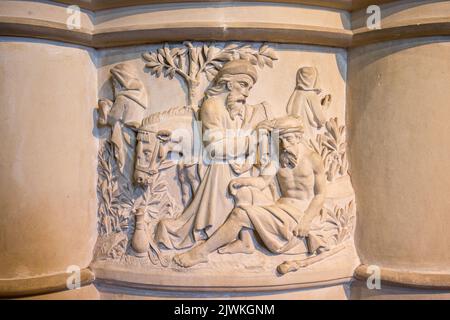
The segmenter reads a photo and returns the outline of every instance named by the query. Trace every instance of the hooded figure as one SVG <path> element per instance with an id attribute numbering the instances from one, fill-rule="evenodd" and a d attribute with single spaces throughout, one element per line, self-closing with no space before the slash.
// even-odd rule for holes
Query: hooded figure
<path id="1" fill-rule="evenodd" d="M 122 63 L 115 66 L 110 70 L 114 89 L 115 101 L 113 102 L 107 99 L 101 99 L 99 102 L 99 124 L 111 126 L 112 130 L 111 135 L 111 141 L 114 146 L 115 156 L 121 171 L 124 171 L 127 156 L 132 157 L 126 145 L 133 148 L 135 137 L 135 130 L 139 128 L 143 119 L 147 104 L 147 93 L 142 82 L 136 76 L 130 65 Z"/>
<path id="2" fill-rule="evenodd" d="M 296 87 L 288 102 L 287 109 L 288 115 L 299 116 L 303 120 L 305 132 L 305 138 L 314 138 L 314 129 L 320 129 L 326 121 L 326 117 L 324 111 L 328 106 L 331 101 L 331 95 L 326 95 L 322 100 L 320 96 L 322 90 L 318 88 L 318 73 L 316 68 L 312 67 L 302 67 L 297 71 Z"/>

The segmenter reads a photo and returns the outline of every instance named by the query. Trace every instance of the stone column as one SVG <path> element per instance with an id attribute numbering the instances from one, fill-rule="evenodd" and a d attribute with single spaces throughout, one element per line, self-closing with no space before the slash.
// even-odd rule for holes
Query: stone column
<path id="1" fill-rule="evenodd" d="M 366 265 L 376 265 L 382 268 L 382 274 L 395 282 L 428 286 L 449 286 L 450 236 L 448 232 L 450 201 L 447 190 L 450 183 L 450 141 L 449 110 L 450 93 L 448 89 L 450 81 L 450 43 L 448 38 L 426 39 L 422 38 L 367 46 L 351 50 L 349 58 L 349 104 L 348 114 L 350 126 L 350 145 L 353 182 L 357 191 L 359 219 L 356 237 L 361 260 L 364 265 L 358 272 L 366 271 Z"/>
<path id="2" fill-rule="evenodd" d="M 362 264 L 356 271 L 357 278 L 366 279 L 380 270 L 382 285 L 392 285 L 410 288 L 446 289 L 450 288 L 450 235 L 448 231 L 450 203 L 448 188 L 450 181 L 450 128 L 449 124 L 450 114 L 449 104 L 450 98 L 450 37 L 420 37 L 360 46 L 349 50 L 347 120 L 349 124 L 352 181 L 356 190 L 358 213 L 356 240 L 358 251 Z M 383 19 L 378 34 L 381 38 L 392 39 L 382 27 L 403 28 L 404 33 L 423 35 L 423 23 L 428 23 L 427 35 L 438 34 L 447 28 L 441 22 L 449 19 L 450 7 L 448 2 L 427 3 L 402 1 L 380 7 Z M 362 30 L 363 14 L 354 12 L 353 27 Z M 355 295 L 360 298 L 376 295 L 376 291 L 359 290 Z M 407 296 L 406 290 L 400 293 Z"/>
<path id="3" fill-rule="evenodd" d="M 85 286 L 93 281 L 94 275 L 87 268 L 92 258 L 92 251 L 96 238 L 96 155 L 97 143 L 93 137 L 94 109 L 96 105 L 96 68 L 92 49 L 36 39 L 0 38 L 0 66 L 2 81 L 0 87 L 0 193 L 1 212 L 0 227 L 0 295 L 9 297 L 48 293 L 66 289 L 66 280 L 79 267 L 81 285 Z M 76 290 L 78 295 L 83 292 L 85 297 L 93 297 L 89 287 L 85 287 L 80 291 Z"/>

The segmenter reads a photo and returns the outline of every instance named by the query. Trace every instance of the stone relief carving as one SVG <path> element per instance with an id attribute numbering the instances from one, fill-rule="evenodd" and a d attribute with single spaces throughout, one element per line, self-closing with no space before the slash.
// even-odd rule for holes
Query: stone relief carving
<path id="1" fill-rule="evenodd" d="M 319 155 L 302 144 L 303 125 L 300 119 L 290 116 L 272 121 L 263 121 L 264 129 L 279 131 L 280 147 L 280 166 L 277 170 L 275 162 L 261 167 L 260 174 L 255 177 L 241 177 L 233 179 L 229 184 L 230 189 L 236 200 L 236 205 L 222 225 L 204 242 L 188 252 L 175 256 L 175 262 L 184 267 L 189 267 L 202 262 L 208 262 L 207 255 L 224 246 L 229 245 L 221 252 L 232 253 L 249 253 L 253 252 L 243 238 L 239 239 L 238 234 L 245 230 L 253 230 L 257 233 L 267 249 L 274 253 L 283 253 L 294 249 L 299 242 L 305 239 L 309 254 L 328 249 L 327 241 L 314 233 L 314 229 L 322 226 L 313 227 L 313 219 L 318 218 L 324 204 L 326 184 L 323 163 Z M 273 181 L 276 174 L 281 191 L 281 196 L 276 202 L 271 191 L 266 199 L 261 196 Z"/>
<path id="2" fill-rule="evenodd" d="M 120 170 L 129 173 L 134 163 L 134 155 L 135 137 L 134 130 L 139 127 L 144 116 L 144 112 L 147 107 L 147 94 L 143 84 L 135 75 L 135 72 L 131 66 L 123 63 L 117 65 L 110 70 L 115 100 L 114 102 L 107 99 L 99 99 L 99 115 L 98 124 L 111 127 L 111 136 L 110 140 L 113 145 L 114 155 Z"/>
<path id="3" fill-rule="evenodd" d="M 171 48 L 166 44 L 155 52 L 144 53 L 142 58 L 148 62 L 144 65 L 150 69 L 151 73 L 158 77 L 162 74 L 172 80 L 177 73 L 184 81 L 188 89 L 188 105 L 197 108 L 196 102 L 198 99 L 198 90 L 201 79 L 201 75 L 204 74 L 208 81 L 212 81 L 216 76 L 223 64 L 232 60 L 240 59 L 247 60 L 261 68 L 267 65 L 273 67 L 273 60 L 277 60 L 275 52 L 266 44 L 261 45 L 258 50 L 247 44 L 240 44 L 232 43 L 222 48 L 217 47 L 212 44 L 195 47 L 191 42 L 185 42 L 183 47 L 177 47 Z"/>
<path id="4" fill-rule="evenodd" d="M 210 258 L 214 252 L 228 258 L 229 268 L 239 268 L 246 265 L 254 254 L 262 259 L 261 268 L 271 264 L 281 274 L 308 267 L 339 253 L 352 238 L 355 215 L 354 195 L 349 179 L 346 152 L 345 127 L 338 124 L 338 117 L 327 117 L 332 95 L 323 93 L 318 84 L 318 70 L 314 67 L 302 67 L 298 69 L 295 88 L 286 107 L 287 117 L 273 118 L 270 104 L 263 101 L 255 105 L 248 104 L 247 99 L 258 79 L 257 67 L 272 66 L 277 54 L 268 45 L 228 44 L 222 47 L 214 44 L 195 45 L 187 41 L 181 46 L 170 47 L 166 44 L 155 52 L 143 53 L 143 60 L 152 75 L 182 79 L 187 89 L 187 104 L 156 113 L 144 114 L 148 108 L 143 84 L 127 64 L 119 64 L 111 69 L 115 100 L 100 99 L 99 104 L 99 124 L 111 133 L 102 144 L 99 154 L 98 185 L 99 211 L 99 236 L 94 259 L 111 261 L 132 267 L 137 264 L 190 272 L 199 267 L 215 269 L 216 265 Z M 342 187 L 351 191 L 350 195 L 342 196 L 334 191 Z M 200 99 L 200 88 L 205 88 L 204 97 Z M 178 195 L 181 200 L 181 206 L 175 199 Z"/>
<path id="5" fill-rule="evenodd" d="M 313 137 L 315 129 L 320 129 L 325 124 L 326 120 L 325 112 L 331 102 L 331 96 L 329 93 L 324 95 L 319 87 L 318 80 L 318 70 L 314 67 L 302 67 L 297 72 L 296 87 L 288 102 L 287 109 L 287 114 L 296 115 L 300 116 L 304 122 L 304 135 L 305 139 L 309 139 Z"/>
<path id="6" fill-rule="evenodd" d="M 327 179 L 330 181 L 334 181 L 337 177 L 346 175 L 348 172 L 348 164 L 346 152 L 347 143 L 345 137 L 345 126 L 339 126 L 337 117 L 328 120 L 325 124 L 325 130 L 323 133 L 316 136 L 316 143 L 312 143 L 315 150 L 321 155 L 327 170 Z"/>

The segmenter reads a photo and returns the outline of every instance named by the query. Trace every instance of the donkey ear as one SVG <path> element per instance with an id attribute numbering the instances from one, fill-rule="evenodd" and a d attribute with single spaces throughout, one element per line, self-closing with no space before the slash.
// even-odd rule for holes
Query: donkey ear
<path id="1" fill-rule="evenodd" d="M 171 132 L 168 130 L 161 130 L 157 132 L 157 137 L 160 141 L 165 142 L 169 141 L 171 137 Z"/>

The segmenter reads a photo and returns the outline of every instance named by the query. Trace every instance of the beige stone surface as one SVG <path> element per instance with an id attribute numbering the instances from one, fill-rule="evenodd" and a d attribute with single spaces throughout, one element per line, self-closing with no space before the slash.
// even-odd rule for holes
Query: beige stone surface
<path id="1" fill-rule="evenodd" d="M 406 25 L 413 25 L 419 23 L 425 23 L 433 21 L 450 21 L 450 1 L 436 1 L 404 0 L 380 5 L 381 19 L 380 23 L 382 28 Z M 362 28 L 366 29 L 367 14 L 365 8 L 352 13 L 351 19 L 352 29 L 356 31 Z"/>
<path id="2" fill-rule="evenodd" d="M 350 14 L 344 11 L 331 9 L 325 10 L 319 7 L 285 4 L 257 3 L 236 3 L 229 5 L 222 3 L 211 3 L 207 5 L 196 3 L 189 3 L 185 4 L 171 4 L 151 5 L 105 10 L 96 13 L 95 20 L 95 28 L 98 33 L 116 30 L 151 28 L 151 26 L 167 26 L 175 23 L 181 25 L 194 22 L 198 25 L 215 22 L 224 28 L 233 23 L 245 24 L 250 23 L 257 24 L 288 25 L 295 26 L 324 27 L 345 30 L 350 30 Z"/>
<path id="3" fill-rule="evenodd" d="M 97 300 L 101 298 L 100 294 L 96 287 L 92 285 L 85 286 L 78 289 L 69 290 L 48 294 L 39 295 L 22 298 L 20 300 Z"/>
<path id="4" fill-rule="evenodd" d="M 380 289 L 368 289 L 365 282 L 354 281 L 349 288 L 350 294 L 348 298 L 351 300 L 450 300 L 450 292 L 446 290 L 418 289 L 400 287 L 396 286 L 382 285 Z"/>
<path id="5" fill-rule="evenodd" d="M 0 3 L 0 35 L 42 38 L 90 46 L 98 48 L 156 43 L 167 41 L 183 41 L 187 39 L 201 41 L 213 40 L 220 41 L 234 40 L 269 41 L 285 43 L 310 44 L 338 47 L 352 47 L 394 39 L 450 34 L 450 22 L 448 18 L 448 1 L 396 1 L 388 0 L 370 1 L 366 0 L 358 1 L 343 0 L 337 1 L 308 0 L 302 1 L 291 0 L 271 1 L 237 1 L 220 3 L 220 1 L 201 1 L 194 4 L 184 0 L 130 1 L 60 1 L 66 4 L 30 1 L 8 1 Z M 365 9 L 370 5 L 379 5 L 383 13 L 381 17 L 381 29 L 370 29 L 365 26 L 368 15 Z M 65 9 L 70 5 L 80 5 L 83 9 L 80 13 L 80 28 L 70 29 L 65 24 L 74 15 Z"/>
<path id="6" fill-rule="evenodd" d="M 343 252 L 309 268 L 277 278 L 272 270 L 287 259 L 284 255 L 273 257 L 261 250 L 252 261 L 247 254 L 222 256 L 213 252 L 212 263 L 181 271 L 174 264 L 155 267 L 155 261 L 163 261 L 159 251 L 148 261 L 133 255 L 117 264 L 103 258 L 122 254 L 121 250 L 111 250 L 128 242 L 124 234 L 110 239 L 112 247 L 104 249 L 91 266 L 104 282 L 111 281 L 117 288 L 86 286 L 79 290 L 33 297 L 46 299 L 117 298 L 166 298 L 172 295 L 154 291 L 180 285 L 199 291 L 212 286 L 222 288 L 228 281 L 244 291 L 246 287 L 280 285 L 282 290 L 295 287 L 298 291 L 236 295 L 230 298 L 350 298 L 354 299 L 447 298 L 449 292 L 386 288 L 376 293 L 359 284 L 352 286 L 352 296 L 346 296 L 342 284 L 349 280 L 360 259 L 365 266 L 376 265 L 389 271 L 389 279 L 400 285 L 439 286 L 450 274 L 449 199 L 446 191 L 450 182 L 448 109 L 450 74 L 450 9 L 448 1 L 375 1 L 382 9 L 381 31 L 365 28 L 367 1 L 328 1 L 244 2 L 216 3 L 210 0 L 198 3 L 155 1 L 146 4 L 139 0 L 127 2 L 121 0 L 63 1 L 82 5 L 80 30 L 68 30 L 66 5 L 43 1 L 5 1 L 0 2 L 0 106 L 0 212 L 0 281 L 23 280 L 64 273 L 71 264 L 85 269 L 92 261 L 97 233 L 97 146 L 112 137 L 107 127 L 97 128 L 97 99 L 102 96 L 104 106 L 118 110 L 133 103 L 118 99 L 111 89 L 110 70 L 119 63 L 136 69 L 115 90 L 132 91 L 139 82 L 139 104 L 144 107 L 146 116 L 180 106 L 197 107 L 209 81 L 200 81 L 197 96 L 189 95 L 191 88 L 178 78 L 153 77 L 141 54 L 163 50 L 163 41 L 177 41 L 169 47 L 181 46 L 185 39 L 204 41 L 211 40 L 272 41 L 268 44 L 276 53 L 272 68 L 258 68 L 258 80 L 251 89 L 248 104 L 270 103 L 275 117 L 283 116 L 294 89 L 297 71 L 302 67 L 314 67 L 319 75 L 320 87 L 333 97 L 327 115 L 331 132 L 347 126 L 352 180 L 345 174 L 328 185 L 327 206 L 331 208 L 336 198 L 353 204 L 341 210 L 354 211 L 352 183 L 355 188 L 358 219 L 356 241 L 357 257 L 351 240 Z M 178 192 L 176 170 L 169 172 L 171 201 L 182 207 L 187 200 Z M 117 121 L 126 125 L 145 115 L 139 106 L 132 119 Z M 140 292 L 119 292 L 120 285 L 142 287 Z M 241 277 L 230 277 L 232 268 L 244 270 Z M 125 135 L 118 140 L 124 147 L 132 135 Z M 97 50 L 68 43 L 81 44 L 96 48 L 114 48 Z M 146 237 L 145 242 L 141 253 L 145 255 L 148 248 Z M 220 49 L 231 42 L 212 44 Z M 145 223 L 136 214 L 136 225 Z M 206 292 L 197 297 L 216 297 Z M 201 48 L 205 43 L 194 42 L 193 46 Z M 338 155 L 345 154 L 345 141 Z M 251 44 L 256 51 L 262 42 Z M 135 220 L 131 220 L 129 227 L 133 232 Z M 126 131 L 116 130 L 115 138 Z M 133 249 L 140 242 L 133 238 Z M 179 171 L 188 178 L 188 170 Z M 182 123 L 172 122 L 171 129 Z M 115 123 L 104 120 L 111 128 Z M 131 130 L 139 128 L 138 120 Z M 63 41 L 52 42 L 35 38 Z"/>
<path id="7" fill-rule="evenodd" d="M 89 49 L 42 41 L 8 38 L 2 38 L 0 42 L 0 71 L 2 78 L 0 89 L 0 133 L 2 137 L 0 144 L 0 201 L 1 205 L 0 234 L 0 279 L 22 278 L 64 272 L 71 264 L 85 268 L 92 258 L 92 251 L 96 236 L 96 157 L 97 143 L 93 134 L 93 110 L 96 105 L 96 72 L 94 52 Z"/>
<path id="8" fill-rule="evenodd" d="M 214 300 L 218 299 L 223 300 L 347 300 L 349 296 L 348 284 L 338 284 L 326 286 L 319 286 L 306 289 L 271 291 L 260 292 L 234 293 L 230 292 L 226 293 L 203 292 L 178 292 L 142 290 L 137 289 L 125 288 L 100 283 L 96 285 L 101 300 L 164 300 L 168 299 L 175 300 L 179 299 L 184 300 L 194 300 L 203 299 Z"/>
<path id="9" fill-rule="evenodd" d="M 429 38 L 395 42 L 390 42 L 353 49 L 349 52 L 348 115 L 352 181 L 357 192 L 358 218 L 356 241 L 359 254 L 363 263 L 367 265 L 373 264 L 401 270 L 420 270 L 449 271 L 450 261 L 450 237 L 448 232 L 450 200 L 447 192 L 450 181 L 449 116 L 448 102 L 450 98 L 448 87 L 450 81 L 449 38 Z"/>

